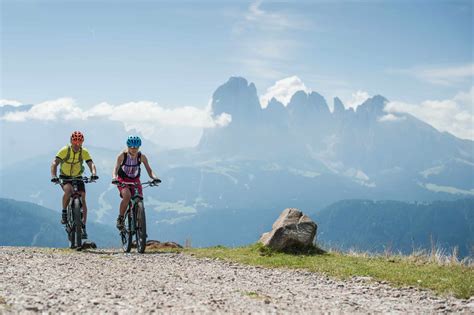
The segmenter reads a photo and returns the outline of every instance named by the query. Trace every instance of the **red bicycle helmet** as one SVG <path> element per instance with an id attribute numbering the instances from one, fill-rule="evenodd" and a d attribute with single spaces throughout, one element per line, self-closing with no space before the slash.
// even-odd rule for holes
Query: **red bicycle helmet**
<path id="1" fill-rule="evenodd" d="M 80 145 L 84 142 L 84 138 L 83 134 L 79 131 L 74 131 L 71 136 L 71 143 L 76 145 Z"/>

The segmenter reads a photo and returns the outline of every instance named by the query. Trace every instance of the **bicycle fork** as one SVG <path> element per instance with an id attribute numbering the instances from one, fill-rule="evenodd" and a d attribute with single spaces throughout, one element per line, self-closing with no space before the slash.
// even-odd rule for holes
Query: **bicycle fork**
<path id="1" fill-rule="evenodd" d="M 130 207 L 130 211 L 131 227 L 130 227 L 132 235 L 136 233 L 136 219 L 135 208 L 135 204 L 130 204 L 129 207 Z"/>

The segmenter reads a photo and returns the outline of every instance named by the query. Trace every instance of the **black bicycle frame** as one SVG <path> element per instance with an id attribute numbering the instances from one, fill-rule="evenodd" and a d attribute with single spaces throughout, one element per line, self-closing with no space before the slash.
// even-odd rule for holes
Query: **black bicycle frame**
<path id="1" fill-rule="evenodd" d="M 68 183 L 72 184 L 73 192 L 68 203 L 67 212 L 67 222 L 65 226 L 65 229 L 68 235 L 69 243 L 69 248 L 77 248 L 79 251 L 82 247 L 82 221 L 83 217 L 82 198 L 81 194 L 79 190 L 79 184 L 84 183 L 88 183 L 92 182 L 89 178 L 85 177 L 75 177 L 71 178 L 61 178 L 62 186 Z"/>
<path id="2" fill-rule="evenodd" d="M 145 212 L 143 204 L 143 198 L 139 194 L 139 183 L 131 182 L 125 182 L 116 184 L 122 187 L 128 187 L 129 189 L 133 189 L 133 194 L 124 214 L 125 225 L 123 230 L 120 233 L 122 241 L 122 247 L 125 252 L 130 252 L 132 243 L 133 236 L 136 236 L 137 251 L 140 253 L 144 252 L 146 245 L 146 223 Z M 142 187 L 145 188 L 151 186 L 158 186 L 158 182 L 151 181 L 143 183 Z M 142 216 L 141 221 L 142 226 L 139 227 L 138 216 L 139 209 Z M 141 209 L 139 206 L 141 201 Z"/>

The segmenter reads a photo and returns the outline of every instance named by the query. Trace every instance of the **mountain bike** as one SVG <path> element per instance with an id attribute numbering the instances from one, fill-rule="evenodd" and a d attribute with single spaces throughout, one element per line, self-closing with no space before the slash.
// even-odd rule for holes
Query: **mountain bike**
<path id="1" fill-rule="evenodd" d="M 69 243 L 69 247 L 72 249 L 77 248 L 75 249 L 82 250 L 82 226 L 83 212 L 81 199 L 81 195 L 77 186 L 81 183 L 89 183 L 96 182 L 87 177 L 74 177 L 72 178 L 61 178 L 62 183 L 71 183 L 73 190 L 69 203 L 67 207 L 67 222 L 65 225 L 65 229 L 68 236 Z"/>
<path id="2" fill-rule="evenodd" d="M 139 183 L 131 182 L 126 182 L 118 183 L 116 182 L 112 184 L 122 187 L 129 187 L 132 191 L 132 196 L 124 215 L 124 227 L 120 232 L 122 244 L 122 248 L 124 252 L 129 253 L 131 250 L 133 238 L 134 234 L 136 238 L 137 253 L 145 253 L 147 235 L 146 230 L 146 218 L 143 199 L 139 194 L 138 186 L 140 185 Z M 159 180 L 153 180 L 141 184 L 142 186 L 142 188 L 158 186 L 161 181 Z"/>

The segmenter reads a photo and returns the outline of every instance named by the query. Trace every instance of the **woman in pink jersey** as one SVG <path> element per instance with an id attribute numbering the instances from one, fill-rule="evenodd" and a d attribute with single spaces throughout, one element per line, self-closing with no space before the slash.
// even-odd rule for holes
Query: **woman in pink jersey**
<path id="1" fill-rule="evenodd" d="M 149 164 L 146 156 L 139 151 L 139 147 L 141 146 L 141 141 L 140 137 L 131 135 L 126 139 L 127 149 L 123 150 L 117 157 L 116 164 L 112 176 L 113 177 L 112 182 L 114 184 L 128 182 L 140 183 L 140 165 L 143 163 L 150 178 L 156 181 L 161 182 L 153 172 Z M 128 186 L 124 187 L 118 186 L 119 191 L 122 199 L 120 206 L 120 211 L 117 220 L 117 229 L 123 230 L 124 214 L 132 196 L 132 192 Z M 138 185 L 138 191 L 140 196 L 143 197 L 142 192 L 142 186 Z"/>

